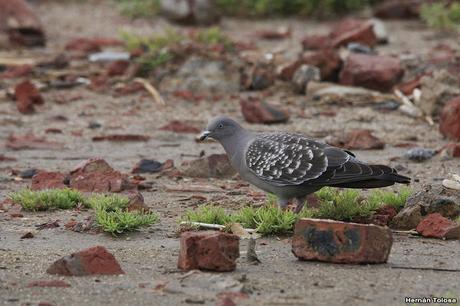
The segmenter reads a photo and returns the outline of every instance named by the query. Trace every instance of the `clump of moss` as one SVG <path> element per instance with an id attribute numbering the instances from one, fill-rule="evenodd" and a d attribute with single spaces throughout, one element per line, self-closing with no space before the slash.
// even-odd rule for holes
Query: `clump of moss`
<path id="1" fill-rule="evenodd" d="M 37 191 L 33 191 L 29 189 L 22 189 L 22 190 L 9 194 L 10 199 L 15 203 L 21 205 L 24 210 L 29 211 L 41 211 L 61 209 L 69 209 L 77 207 L 77 205 L 86 203 L 83 195 L 78 191 L 70 189 L 56 189 Z"/>
<path id="2" fill-rule="evenodd" d="M 423 4 L 420 11 L 420 15 L 422 20 L 429 26 L 436 29 L 441 30 L 451 30 L 455 29 L 458 25 L 460 21 L 460 3 L 447 1 L 438 1 L 440 2 L 427 3 Z"/>
<path id="3" fill-rule="evenodd" d="M 13 202 L 21 205 L 25 210 L 32 211 L 39 211 L 61 209 L 70 209 L 81 205 L 94 210 L 97 224 L 105 231 L 115 235 L 130 231 L 136 230 L 141 227 L 150 225 L 158 221 L 158 215 L 153 212 L 132 212 L 128 211 L 129 199 L 126 197 L 118 195 L 112 195 L 96 194 L 86 197 L 80 192 L 72 189 L 56 189 L 37 191 L 33 191 L 29 189 L 24 189 L 13 193 L 9 195 Z"/>
<path id="4" fill-rule="evenodd" d="M 156 14 L 159 10 L 159 0 L 116 0 L 121 13 L 132 18 L 145 17 L 151 16 Z"/>
<path id="5" fill-rule="evenodd" d="M 326 187 L 316 193 L 319 199 L 320 204 L 318 208 L 308 208 L 308 204 L 299 214 L 289 210 L 281 210 L 276 205 L 276 199 L 273 195 L 269 195 L 264 206 L 257 208 L 247 206 L 232 214 L 226 213 L 224 209 L 211 204 L 204 205 L 196 210 L 188 210 L 182 220 L 183 221 L 227 225 L 231 223 L 240 223 L 243 227 L 255 229 L 259 233 L 263 235 L 268 235 L 283 234 L 291 232 L 296 221 L 300 218 L 310 218 L 331 219 L 341 221 L 351 221 L 364 220 L 372 216 L 378 209 L 384 205 L 390 205 L 396 208 L 401 208 L 405 203 L 410 193 L 410 189 L 404 188 L 398 193 L 387 191 L 378 191 L 372 192 L 368 199 L 364 198 L 357 190 L 342 190 Z"/>

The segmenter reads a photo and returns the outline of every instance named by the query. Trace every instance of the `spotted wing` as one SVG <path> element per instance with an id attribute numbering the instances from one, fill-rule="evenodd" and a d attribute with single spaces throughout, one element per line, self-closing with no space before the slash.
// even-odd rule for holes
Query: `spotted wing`
<path id="1" fill-rule="evenodd" d="M 246 153 L 246 163 L 251 172 L 260 178 L 272 184 L 280 186 L 291 185 L 298 185 L 318 177 L 328 168 L 328 159 L 325 151 L 326 145 L 309 139 L 301 135 L 295 134 L 280 133 L 278 134 L 263 134 L 258 136 L 249 146 Z"/>

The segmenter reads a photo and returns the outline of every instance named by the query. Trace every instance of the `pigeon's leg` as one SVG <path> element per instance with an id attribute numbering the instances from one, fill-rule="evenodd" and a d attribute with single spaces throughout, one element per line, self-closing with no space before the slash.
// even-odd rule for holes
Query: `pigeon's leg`
<path id="1" fill-rule="evenodd" d="M 306 200 L 307 196 L 303 196 L 301 197 L 297 197 L 296 200 L 296 204 L 295 213 L 299 213 L 303 208 L 306 202 Z"/>
<path id="2" fill-rule="evenodd" d="M 278 206 L 283 210 L 285 210 L 288 204 L 289 199 L 288 201 L 288 199 L 278 198 Z"/>

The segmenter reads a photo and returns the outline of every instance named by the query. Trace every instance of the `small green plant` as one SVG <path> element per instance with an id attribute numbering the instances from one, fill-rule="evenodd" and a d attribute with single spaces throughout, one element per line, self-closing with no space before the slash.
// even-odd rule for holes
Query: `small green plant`
<path id="1" fill-rule="evenodd" d="M 205 45 L 219 45 L 219 44 L 225 47 L 226 48 L 231 48 L 233 45 L 232 41 L 230 40 L 228 36 L 223 33 L 222 32 L 219 27 L 210 27 L 210 28 L 202 30 L 198 32 L 195 39 L 196 41 Z"/>
<path id="2" fill-rule="evenodd" d="M 395 208 L 396 212 L 397 211 L 401 210 L 405 205 L 408 199 L 411 194 L 411 189 L 408 187 L 402 187 L 398 192 L 386 191 L 377 189 L 372 191 L 369 196 L 367 200 L 371 205 L 378 206 L 389 205 Z"/>
<path id="3" fill-rule="evenodd" d="M 438 1 L 440 2 L 429 3 L 423 4 L 420 11 L 421 19 L 429 26 L 436 29 L 441 30 L 451 30 L 455 29 L 458 25 L 460 21 L 460 3 L 454 2 L 450 4 L 445 1 Z"/>
<path id="4" fill-rule="evenodd" d="M 78 191 L 70 189 L 54 189 L 38 191 L 33 191 L 29 189 L 25 189 L 11 193 L 9 196 L 13 202 L 22 206 L 26 211 L 40 211 L 62 209 L 68 209 L 76 207 L 79 204 L 84 204 L 85 200 L 84 196 Z"/>
<path id="5" fill-rule="evenodd" d="M 232 216 L 226 213 L 223 208 L 216 206 L 212 204 L 206 204 L 201 206 L 196 210 L 188 210 L 183 218 L 182 217 L 183 221 L 198 222 L 213 224 L 219 224 L 224 225 L 233 222 Z"/>
<path id="6" fill-rule="evenodd" d="M 81 192 L 70 189 L 54 189 L 38 191 L 33 191 L 29 189 L 24 189 L 13 193 L 9 195 L 13 202 L 21 205 L 25 210 L 32 211 L 39 211 L 59 209 L 69 209 L 74 208 L 81 204 L 94 210 L 97 224 L 105 231 L 115 235 L 128 231 L 132 231 L 144 226 L 150 225 L 158 221 L 158 215 L 152 212 L 131 212 L 127 210 L 129 203 L 129 199 L 123 196 L 117 195 L 94 194 L 86 198 Z"/>
<path id="7" fill-rule="evenodd" d="M 111 210 L 105 210 L 99 206 L 95 211 L 96 219 L 97 224 L 105 231 L 114 235 L 121 234 L 125 232 L 137 230 L 138 228 L 150 225 L 155 223 L 159 220 L 158 215 L 152 212 L 143 213 L 137 212 L 131 212 L 118 208 Z"/>
<path id="8" fill-rule="evenodd" d="M 145 17 L 151 16 L 157 13 L 159 9 L 159 0 L 116 0 L 117 3 L 122 14 L 132 18 Z"/>

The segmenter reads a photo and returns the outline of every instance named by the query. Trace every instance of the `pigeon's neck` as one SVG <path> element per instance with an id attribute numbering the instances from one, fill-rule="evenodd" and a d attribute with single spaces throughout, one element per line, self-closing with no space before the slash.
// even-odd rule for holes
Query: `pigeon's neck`
<path id="1" fill-rule="evenodd" d="M 237 132 L 226 138 L 221 140 L 222 145 L 232 163 L 239 161 L 241 158 L 240 154 L 243 152 L 242 147 L 245 147 L 250 140 L 252 133 L 242 128 L 240 128 Z"/>

